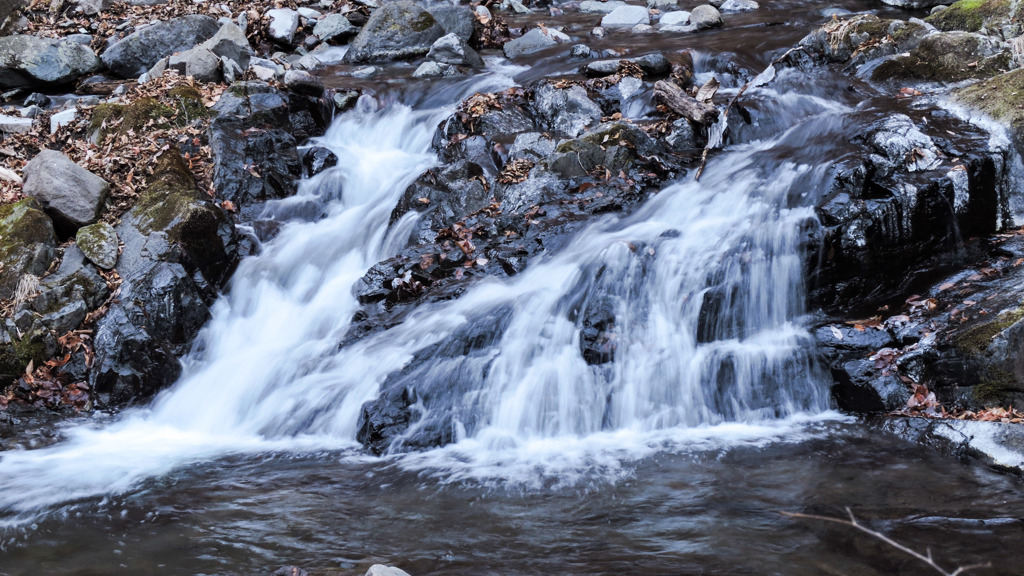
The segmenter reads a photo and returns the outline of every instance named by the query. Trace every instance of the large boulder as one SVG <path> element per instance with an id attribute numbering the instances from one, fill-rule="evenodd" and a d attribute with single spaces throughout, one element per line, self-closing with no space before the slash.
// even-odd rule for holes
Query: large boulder
<path id="1" fill-rule="evenodd" d="M 533 28 L 520 37 L 511 40 L 504 44 L 503 49 L 505 56 L 510 59 L 537 52 L 561 44 L 569 43 L 572 39 L 562 32 L 549 28 Z"/>
<path id="2" fill-rule="evenodd" d="M 23 35 L 14 35 L 0 38 L 0 89 L 30 86 L 56 86 L 70 83 L 85 75 L 97 70 L 102 66 L 102 62 L 88 46 L 68 39 L 54 39 Z"/>
<path id="3" fill-rule="evenodd" d="M 435 41 L 445 35 L 445 30 L 431 14 L 414 3 L 405 0 L 386 4 L 373 13 L 363 28 L 350 44 L 349 49 L 344 58 L 346 62 L 360 63 L 367 62 L 385 62 L 410 58 L 425 55 Z"/>
<path id="4" fill-rule="evenodd" d="M 873 79 L 878 81 L 897 80 L 919 80 L 941 82 L 957 82 L 969 79 L 987 78 L 1008 70 L 1010 66 L 1010 53 L 999 41 L 980 34 L 967 32 L 943 32 L 924 36 L 916 47 L 907 54 L 898 55 L 880 64 L 871 75 Z"/>
<path id="5" fill-rule="evenodd" d="M 247 70 L 253 51 L 244 32 L 234 23 L 226 22 L 214 36 L 204 42 L 201 46 L 219 57 L 227 58 L 237 63 L 242 70 Z"/>
<path id="6" fill-rule="evenodd" d="M 179 357 L 187 351 L 192 341 L 209 316 L 209 308 L 236 263 L 236 242 L 234 228 L 222 210 L 199 194 L 190 171 L 177 150 L 172 148 L 160 155 L 151 177 L 136 206 L 125 215 L 115 230 L 125 246 L 117 269 L 123 279 L 119 297 L 96 325 L 94 340 L 95 357 L 88 381 L 103 403 L 115 406 L 145 397 L 174 382 L 180 373 Z"/>
<path id="7" fill-rule="evenodd" d="M 79 228 L 97 221 L 105 206 L 106 198 L 110 190 L 110 185 L 104 180 L 79 166 L 62 153 L 52 150 L 43 150 L 25 167 L 23 191 L 26 195 L 37 199 L 53 219 L 58 231 L 65 235 L 70 235 Z"/>
<path id="8" fill-rule="evenodd" d="M 946 8 L 927 17 L 925 21 L 942 31 L 958 31 L 977 32 L 985 28 L 1001 33 L 1001 28 L 1012 23 L 1016 9 L 1010 0 L 961 0 L 951 4 Z M 917 3 L 927 6 L 932 6 L 946 3 L 939 0 L 882 0 L 888 3 L 897 2 L 904 2 Z"/>
<path id="9" fill-rule="evenodd" d="M 543 123 L 546 128 L 558 134 L 573 138 L 583 132 L 586 127 L 600 120 L 602 113 L 600 107 L 589 98 L 585 89 L 580 86 L 573 86 L 563 89 L 556 88 L 551 83 L 542 83 L 536 88 L 534 101 L 532 106 L 536 115 Z"/>
<path id="10" fill-rule="evenodd" d="M 187 50 L 215 36 L 221 28 L 217 21 L 211 17 L 200 15 L 188 15 L 153 24 L 140 29 L 109 47 L 100 56 L 103 62 L 112 73 L 123 78 L 135 78 L 146 72 L 160 60 L 177 52 Z"/>

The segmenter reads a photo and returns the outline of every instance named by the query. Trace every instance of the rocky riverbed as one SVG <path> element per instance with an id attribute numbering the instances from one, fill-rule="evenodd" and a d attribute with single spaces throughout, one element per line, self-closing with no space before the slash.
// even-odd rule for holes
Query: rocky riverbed
<path id="1" fill-rule="evenodd" d="M 358 105 L 376 106 L 405 85 L 428 86 L 557 56 L 516 88 L 470 96 L 438 127 L 432 144 L 440 162 L 409 187 L 390 218 L 397 225 L 418 213 L 406 247 L 369 269 L 355 290 L 362 307 L 340 347 L 402 322 L 421 304 L 455 298 L 484 278 L 518 276 L 540 255 L 557 253 L 587 224 L 607 214 L 627 215 L 671 181 L 694 176 L 721 145 L 751 140 L 773 123 L 772 110 L 733 92 L 723 96 L 706 72 L 707 51 L 671 50 L 664 38 L 698 38 L 709 30 L 757 20 L 757 2 L 522 2 L 463 5 L 331 0 L 263 6 L 237 2 L 81 2 L 26 5 L 8 16 L 0 43 L 0 87 L 5 105 L 0 146 L 0 290 L 4 327 L 0 334 L 0 419 L 7 445 L 24 445 L 37 421 L 140 404 L 178 379 L 182 354 L 188 351 L 239 261 L 276 234 L 283 220 L 266 203 L 295 195 L 298 182 L 346 160 L 314 144 L 336 114 Z M 722 71 L 753 92 L 787 70 L 840 70 L 865 113 L 850 127 L 803 235 L 809 305 L 821 327 L 815 332 L 839 408 L 860 414 L 896 412 L 1018 422 L 1024 404 L 1019 275 L 1021 270 L 1019 172 L 1021 65 L 1024 51 L 1014 2 L 962 0 L 946 8 L 917 3 L 873 13 L 828 12 L 766 70 L 732 67 Z M 359 439 L 371 451 L 383 452 L 416 420 L 406 383 L 415 361 L 364 407 Z M 615 316 L 597 301 L 583 311 L 580 353 L 593 366 L 615 359 Z M 450 442 L 452 431 L 426 430 L 403 444 L 405 450 Z M 709 326 L 727 295 L 711 279 L 703 300 Z M 502 318 L 486 318 L 479 324 L 500 332 Z M 474 334 L 465 334 L 463 354 L 473 352 Z"/>

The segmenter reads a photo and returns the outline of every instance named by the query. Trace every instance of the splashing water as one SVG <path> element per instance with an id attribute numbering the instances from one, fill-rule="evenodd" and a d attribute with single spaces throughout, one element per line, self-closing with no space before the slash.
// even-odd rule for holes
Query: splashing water
<path id="1" fill-rule="evenodd" d="M 141 480 L 189 463 L 236 452 L 354 448 L 360 409 L 387 385 L 422 389 L 412 433 L 430 426 L 448 427 L 453 445 L 398 457 L 402 465 L 453 479 L 570 476 L 572 471 L 618 471 L 619 463 L 688 442 L 707 444 L 714 436 L 744 442 L 784 438 L 811 414 L 822 414 L 828 407 L 808 336 L 797 320 L 803 311 L 801 225 L 814 216 L 806 201 L 792 201 L 823 181 L 828 163 L 817 157 L 801 163 L 773 160 L 772 147 L 802 130 L 833 130 L 843 107 L 814 104 L 810 119 L 776 137 L 729 149 L 710 164 L 702 182 L 678 182 L 657 194 L 632 216 L 597 220 L 557 254 L 539 259 L 515 279 L 482 281 L 453 302 L 422 306 L 402 324 L 337 350 L 358 305 L 350 289 L 370 266 L 401 248 L 409 229 L 387 226 L 391 211 L 406 187 L 436 160 L 430 150 L 431 133 L 446 111 L 418 112 L 398 104 L 378 112 L 366 104 L 338 119 L 318 144 L 333 149 L 340 165 L 302 184 L 298 195 L 268 208 L 288 223 L 262 253 L 243 262 L 186 364 L 185 376 L 147 409 L 132 411 L 105 428 L 70 429 L 67 442 L 45 449 L 0 455 L 0 510 L 8 513 L 7 523 L 23 522 L 29 512 L 63 503 L 132 489 Z M 581 330 L 592 314 L 603 314 L 615 361 L 589 365 L 580 351 Z M 467 351 L 460 334 L 493 319 L 491 332 Z M 509 79 L 492 79 L 463 88 L 463 92 L 505 87 Z M 308 223 L 295 216 L 312 211 L 320 217 Z M 426 351 L 432 361 L 418 364 Z M 402 381 L 405 371 L 417 381 Z"/>

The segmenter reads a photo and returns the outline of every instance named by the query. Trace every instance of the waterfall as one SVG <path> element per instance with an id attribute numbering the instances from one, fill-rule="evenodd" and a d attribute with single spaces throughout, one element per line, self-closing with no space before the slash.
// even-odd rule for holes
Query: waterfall
<path id="1" fill-rule="evenodd" d="M 667 440 L 732 434 L 755 441 L 806 415 L 823 413 L 829 404 L 812 356 L 811 339 L 799 322 L 803 310 L 801 225 L 815 216 L 802 192 L 824 182 L 828 158 L 777 160 L 774 148 L 822 130 L 834 130 L 843 107 L 810 96 L 796 101 L 792 129 L 726 150 L 711 162 L 700 184 L 688 177 L 660 191 L 632 216 L 599 218 L 556 254 L 540 257 L 516 278 L 482 280 L 454 301 L 421 306 L 401 324 L 338 350 L 357 305 L 350 289 L 371 265 L 400 249 L 406 230 L 388 228 L 389 214 L 407 185 L 437 161 L 430 150 L 431 135 L 446 110 L 417 111 L 396 103 L 379 110 L 366 102 L 338 119 L 317 144 L 332 149 L 340 165 L 302 184 L 298 195 L 268 207 L 286 225 L 261 253 L 242 263 L 185 365 L 183 378 L 145 409 L 130 411 L 109 426 L 70 428 L 66 442 L 49 448 L 0 454 L 0 510 L 11 524 L 21 521 L 23 513 L 133 488 L 141 480 L 193 462 L 233 453 L 285 450 L 353 450 L 361 406 L 378 395 L 382 385 L 433 389 L 414 406 L 419 417 L 411 432 L 430 426 L 447 426 L 454 444 L 446 448 L 399 457 L 409 466 L 446 467 L 454 478 L 478 462 L 485 475 L 503 475 L 502 464 L 511 453 L 528 468 L 579 463 L 567 454 L 581 445 L 584 459 L 618 462 L 631 445 L 657 447 Z M 580 352 L 581 332 L 590 314 L 604 314 L 611 362 L 589 364 Z M 461 88 L 464 93 L 503 87 L 508 78 L 492 77 Z M 461 334 L 484 329 L 488 333 L 468 348 Z M 296 216 L 313 212 L 320 217 L 307 222 Z"/>

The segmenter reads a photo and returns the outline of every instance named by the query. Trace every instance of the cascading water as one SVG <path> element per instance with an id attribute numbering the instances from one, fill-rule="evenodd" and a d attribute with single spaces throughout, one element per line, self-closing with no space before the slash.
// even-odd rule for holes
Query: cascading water
<path id="1" fill-rule="evenodd" d="M 428 149 L 434 126 L 444 115 L 395 105 L 378 112 L 365 105 L 338 119 L 319 144 L 329 146 L 341 160 L 338 167 L 302 184 L 299 195 L 269 208 L 281 220 L 291 220 L 260 255 L 243 262 L 187 364 L 183 379 L 146 409 L 129 413 L 108 427 L 71 429 L 65 443 L 45 449 L 0 456 L 0 509 L 13 524 L 56 504 L 132 489 L 138 482 L 191 462 L 236 452 L 354 448 L 361 406 L 376 397 L 382 385 L 407 387 L 419 398 L 413 432 L 431 426 L 445 428 L 452 446 L 403 457 L 403 465 L 428 468 L 450 478 L 511 476 L 524 464 L 527 476 L 544 467 L 568 478 L 573 467 L 613 468 L 627 453 L 634 458 L 669 442 L 724 434 L 755 441 L 785 427 L 785 419 L 827 409 L 808 336 L 797 320 L 802 311 L 801 224 L 814 216 L 807 203 L 792 200 L 824 179 L 825 157 L 781 163 L 772 156 L 773 147 L 821 129 L 835 129 L 844 107 L 812 96 L 792 96 L 795 128 L 728 151 L 712 162 L 700 184 L 688 179 L 661 191 L 633 216 L 596 221 L 560 252 L 532 263 L 524 273 L 508 281 L 485 280 L 454 301 L 421 307 L 402 324 L 337 350 L 357 305 L 350 288 L 368 267 L 400 248 L 408 230 L 386 227 L 392 208 L 408 184 L 436 161 Z M 603 315 L 610 363 L 590 365 L 580 352 L 581 331 L 592 314 Z M 469 347 L 459 336 L 477 322 L 487 322 L 488 333 Z M 471 92 L 503 86 L 499 76 L 462 88 Z M 308 223 L 292 216 L 311 213 L 321 217 Z"/>

